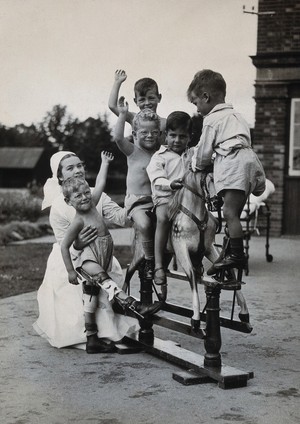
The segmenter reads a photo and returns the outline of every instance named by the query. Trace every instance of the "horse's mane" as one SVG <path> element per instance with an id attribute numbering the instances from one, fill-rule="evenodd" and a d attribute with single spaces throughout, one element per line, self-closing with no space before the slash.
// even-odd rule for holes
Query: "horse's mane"
<path id="1" fill-rule="evenodd" d="M 177 190 L 173 198 L 170 202 L 168 208 L 168 217 L 170 221 L 172 221 L 178 211 L 179 207 L 182 202 L 183 192 L 183 188 L 182 188 L 178 190 Z"/>

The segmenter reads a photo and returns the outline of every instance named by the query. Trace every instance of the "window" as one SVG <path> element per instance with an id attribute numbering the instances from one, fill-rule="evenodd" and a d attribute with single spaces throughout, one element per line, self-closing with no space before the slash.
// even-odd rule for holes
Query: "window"
<path id="1" fill-rule="evenodd" d="M 292 99 L 291 108 L 290 136 L 289 164 L 289 176 L 300 176 L 300 99 Z"/>

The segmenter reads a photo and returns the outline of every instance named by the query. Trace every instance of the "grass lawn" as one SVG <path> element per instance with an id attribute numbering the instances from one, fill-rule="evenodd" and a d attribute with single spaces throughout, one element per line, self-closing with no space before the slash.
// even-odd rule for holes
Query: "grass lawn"
<path id="1" fill-rule="evenodd" d="M 29 244 L 12 245 L 0 246 L 0 298 L 3 298 L 37 290 L 42 282 L 46 266 L 47 260 L 52 248 L 52 244 Z M 123 268 L 131 261 L 131 250 L 127 247 L 121 247 L 115 246 L 115 255 Z"/>
<path id="2" fill-rule="evenodd" d="M 46 266 L 47 259 L 53 245 L 43 244 L 23 244 L 21 245 L 14 245 L 0 246 L 0 298 L 6 297 L 37 290 L 42 281 Z"/>

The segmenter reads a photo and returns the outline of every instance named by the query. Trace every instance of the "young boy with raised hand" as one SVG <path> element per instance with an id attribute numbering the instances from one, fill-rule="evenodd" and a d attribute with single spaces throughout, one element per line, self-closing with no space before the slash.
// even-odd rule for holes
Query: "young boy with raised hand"
<path id="1" fill-rule="evenodd" d="M 141 111 L 144 109 L 149 109 L 156 113 L 159 102 L 160 103 L 162 96 L 159 92 L 158 86 L 155 80 L 148 78 L 142 78 L 137 81 L 134 86 L 134 101 L 137 106 Z M 118 100 L 120 88 L 123 82 L 127 79 L 127 73 L 123 70 L 117 70 L 115 73 L 115 78 L 113 86 L 110 95 L 108 105 L 110 109 L 115 115 L 119 116 Z M 162 131 L 161 138 L 161 145 L 164 141 L 164 134 L 166 122 L 166 119 L 160 117 L 160 130 Z M 127 110 L 126 121 L 131 125 L 136 114 Z"/>
<path id="2" fill-rule="evenodd" d="M 121 151 L 126 155 L 127 159 L 128 170 L 126 182 L 127 190 L 124 204 L 129 216 L 133 221 L 141 235 L 143 248 L 145 255 L 145 268 L 144 275 L 146 279 L 153 279 L 154 257 L 154 246 L 153 235 L 154 231 L 151 218 L 145 213 L 153 208 L 150 182 L 146 170 L 152 156 L 159 147 L 160 127 L 160 120 L 157 114 L 150 109 L 144 109 L 134 116 L 132 123 L 132 127 L 133 143 L 124 137 L 124 130 L 126 118 L 128 114 L 128 104 L 122 96 L 118 103 L 118 119 L 114 133 L 114 140 Z"/>
<path id="3" fill-rule="evenodd" d="M 166 274 L 164 264 L 164 253 L 168 238 L 169 230 L 171 224 L 168 217 L 168 206 L 170 201 L 174 195 L 176 190 L 182 187 L 182 178 L 188 169 L 193 152 L 193 148 L 189 149 L 187 147 L 192 135 L 192 119 L 186 112 L 176 111 L 167 116 L 166 127 L 166 146 L 161 146 L 159 150 L 153 155 L 147 169 L 147 171 L 151 184 L 153 199 L 157 221 L 155 236 L 155 261 L 154 282 L 159 285 L 166 284 Z"/>
<path id="4" fill-rule="evenodd" d="M 217 194 L 224 199 L 223 214 L 227 225 L 230 238 L 230 253 L 222 259 L 215 262 L 209 274 L 214 273 L 221 269 L 244 265 L 246 261 L 243 245 L 243 232 L 240 220 L 240 216 L 249 194 L 252 193 L 257 196 L 261 195 L 265 189 L 265 174 L 262 166 L 256 154 L 252 149 L 250 131 L 245 119 L 234 109 L 232 105 L 225 102 L 226 90 L 226 82 L 220 73 L 205 69 L 196 73 L 188 89 L 187 94 L 189 101 L 197 107 L 197 112 L 204 116 L 202 133 L 198 144 L 195 148 L 195 152 L 192 161 L 192 171 L 203 170 L 213 164 L 214 183 Z"/>
<path id="5" fill-rule="evenodd" d="M 113 253 L 113 241 L 103 217 L 99 213 L 96 208 L 105 186 L 109 164 L 114 159 L 110 153 L 102 152 L 101 156 L 102 162 L 93 193 L 85 179 L 81 177 L 71 177 L 63 182 L 62 187 L 65 200 L 67 204 L 74 207 L 76 211 L 75 217 L 68 229 L 61 245 L 62 256 L 68 273 L 69 282 L 75 285 L 79 284 L 78 275 L 83 276 L 86 280 L 83 284 L 83 293 L 85 324 L 87 337 L 86 353 L 100 353 L 111 352 L 115 350 L 114 346 L 104 345 L 97 337 L 98 330 L 95 315 L 98 304 L 98 296 L 101 288 L 107 293 L 109 301 L 115 301 L 127 312 L 133 312 L 137 316 L 141 318 L 145 315 L 157 312 L 157 305 L 142 305 L 132 297 L 126 295 L 107 274 L 111 268 Z M 81 230 L 89 225 L 97 229 L 97 238 L 76 254 L 71 255 L 69 250 Z"/>

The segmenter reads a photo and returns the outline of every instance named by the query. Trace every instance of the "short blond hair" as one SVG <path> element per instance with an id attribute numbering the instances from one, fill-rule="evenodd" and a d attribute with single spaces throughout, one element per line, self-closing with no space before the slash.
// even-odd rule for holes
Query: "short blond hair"
<path id="1" fill-rule="evenodd" d="M 89 188 L 89 185 L 85 179 L 81 177 L 73 177 L 75 176 L 68 178 L 64 181 L 62 183 L 62 191 L 65 199 L 69 200 L 71 196 L 71 194 L 77 192 L 81 186 L 85 186 Z"/>
<path id="2" fill-rule="evenodd" d="M 132 127 L 134 131 L 137 131 L 139 128 L 141 121 L 152 121 L 157 123 L 157 126 L 159 130 L 160 128 L 160 119 L 158 115 L 150 109 L 148 108 L 141 110 L 140 112 L 135 115 L 132 123 Z"/>

